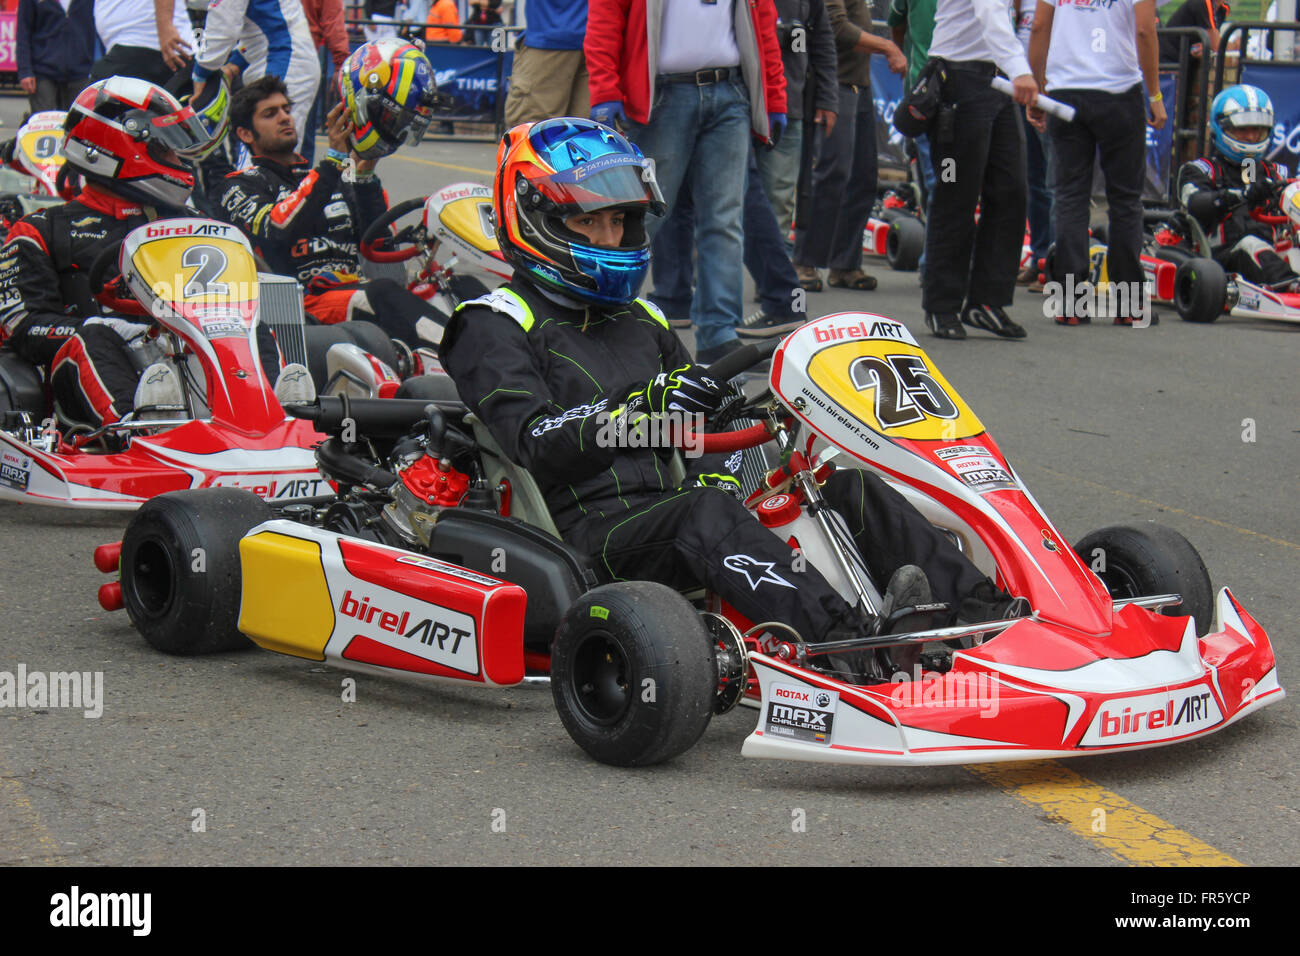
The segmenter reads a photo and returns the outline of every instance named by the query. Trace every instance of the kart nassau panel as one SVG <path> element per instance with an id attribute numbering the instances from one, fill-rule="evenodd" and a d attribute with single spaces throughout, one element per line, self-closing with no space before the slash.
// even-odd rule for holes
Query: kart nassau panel
<path id="1" fill-rule="evenodd" d="M 65 111 L 41 111 L 31 115 L 18 131 L 14 151 L 15 163 L 34 178 L 33 192 L 53 197 L 58 197 L 57 180 L 60 169 L 66 160 L 61 150 L 64 134 Z"/>
<path id="2" fill-rule="evenodd" d="M 0 498 L 54 506 L 123 509 L 135 509 L 145 500 L 167 492 L 206 487 L 238 487 L 252 492 L 274 504 L 331 494 L 331 486 L 318 471 L 312 447 L 323 438 L 305 421 L 290 419 L 282 421 L 263 435 L 249 436 L 206 421 L 191 421 L 155 435 L 135 437 L 125 451 L 113 454 L 49 454 L 26 444 L 9 434 L 0 431 Z"/>
<path id="3" fill-rule="evenodd" d="M 369 672 L 401 672 L 420 677 L 493 686 L 518 684 L 524 678 L 523 627 L 526 596 L 521 587 L 444 562 L 392 547 L 340 535 L 287 520 L 271 520 L 251 530 L 240 542 L 242 593 L 239 629 L 264 649 Z"/>
<path id="4" fill-rule="evenodd" d="M 123 241 L 119 265 L 132 292 L 160 323 L 178 335 L 194 350 L 209 381 L 216 381 L 211 404 L 212 419 L 249 433 L 264 432 L 285 417 L 260 366 L 254 326 L 258 308 L 258 276 L 250 244 L 239 228 L 206 219 L 162 219 L 134 229 Z"/>
<path id="5" fill-rule="evenodd" d="M 1237 274 L 1234 279 L 1238 288 L 1238 300 L 1229 313 L 1232 317 L 1254 318 L 1263 318 L 1300 323 L 1300 293 L 1291 293 L 1277 292 L 1250 282 Z"/>
<path id="6" fill-rule="evenodd" d="M 913 486 L 974 531 L 993 556 L 1002 588 L 1028 599 L 1041 618 L 1097 636 L 1110 632 L 1112 600 L 1100 580 L 1084 565 L 1035 502 L 980 421 L 940 373 L 901 322 L 879 315 L 853 312 L 829 315 L 806 324 L 785 339 L 772 358 L 771 388 L 789 408 L 838 447 L 885 476 Z"/>
<path id="7" fill-rule="evenodd" d="M 869 686 L 853 686 L 760 653 L 749 656 L 761 688 L 760 721 L 742 747 L 745 756 L 878 765 L 931 765 L 1051 758 L 1164 746 L 1215 732 L 1257 709 L 1283 698 L 1268 637 L 1225 588 L 1218 595 L 1212 632 L 1198 641 L 1191 619 L 1164 617 L 1130 604 L 1114 614 L 1115 630 L 1101 641 L 1034 619 L 1023 620 L 981 646 L 955 653 L 951 672 L 912 675 L 921 679 Z"/>
<path id="8" fill-rule="evenodd" d="M 430 195 L 425 203 L 424 224 L 427 233 L 449 248 L 468 265 L 485 271 L 504 279 L 510 279 L 513 269 L 506 261 L 496 238 L 493 221 L 491 188 L 477 183 L 463 182 L 446 186 Z"/>
<path id="9" fill-rule="evenodd" d="M 892 223 L 887 221 L 871 218 L 864 229 L 862 249 L 865 254 L 883 256 L 887 255 L 887 244 L 888 236 Z"/>

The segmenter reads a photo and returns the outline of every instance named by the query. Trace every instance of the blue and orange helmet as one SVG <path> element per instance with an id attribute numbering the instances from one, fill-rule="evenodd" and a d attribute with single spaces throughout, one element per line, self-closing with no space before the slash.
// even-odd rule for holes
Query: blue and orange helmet
<path id="1" fill-rule="evenodd" d="M 514 127 L 505 134 L 499 146 L 493 199 L 498 243 L 515 270 L 541 286 L 588 303 L 603 305 L 625 304 L 632 301 L 644 279 L 650 263 L 650 245 L 645 225 L 645 214 L 664 215 L 666 207 L 656 181 L 653 166 L 633 144 L 611 128 L 586 119 L 560 117 Z M 625 212 L 622 241 L 618 249 L 592 245 L 584 236 L 566 227 L 565 220 L 574 214 L 615 208 Z"/>
<path id="2" fill-rule="evenodd" d="M 354 148 L 361 159 L 377 159 L 390 154 L 406 142 L 418 143 L 431 122 L 435 109 L 450 105 L 450 98 L 438 92 L 432 66 L 422 51 L 412 44 L 392 37 L 363 44 L 352 53 L 338 71 L 338 91 L 353 123 Z"/>

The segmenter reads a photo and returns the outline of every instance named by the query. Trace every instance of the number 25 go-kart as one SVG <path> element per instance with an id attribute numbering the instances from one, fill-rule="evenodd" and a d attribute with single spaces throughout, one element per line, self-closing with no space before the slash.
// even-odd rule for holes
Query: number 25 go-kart
<path id="1" fill-rule="evenodd" d="M 784 339 L 774 353 L 767 392 L 720 415 L 760 419 L 753 427 L 703 435 L 706 452 L 777 442 L 783 459 L 748 500 L 757 520 L 802 552 L 847 598 L 878 607 L 879 595 L 841 521 L 824 504 L 818 487 L 837 457 L 851 466 L 875 469 L 958 541 L 972 560 L 1033 610 L 1025 616 L 828 643 L 805 643 L 780 623 L 746 621 L 712 594 L 689 599 L 656 583 L 599 584 L 590 567 L 559 540 L 531 476 L 505 459 L 490 435 L 456 400 L 448 379 L 430 382 L 427 401 L 345 402 L 327 399 L 300 411 L 332 437 L 318 448 L 318 462 L 341 489 L 329 506 L 288 505 L 278 511 L 250 494 L 220 489 L 165 495 L 142 506 L 119 543 L 100 547 L 95 564 L 121 578 L 106 585 L 153 647 L 173 653 L 232 649 L 249 640 L 269 650 L 350 668 L 493 687 L 549 676 L 556 708 L 573 739 L 597 760 L 625 766 L 661 762 L 689 748 L 716 714 L 747 698 L 761 713 L 742 750 L 745 755 L 866 764 L 936 764 L 1066 756 L 1160 746 L 1210 733 L 1283 696 L 1268 636 L 1226 588 L 1213 597 L 1204 567 L 1190 543 L 1168 528 L 1105 528 L 1075 546 L 1101 571 L 1096 575 L 1043 514 L 983 426 L 900 322 L 866 313 L 840 313 L 812 321 Z M 892 671 L 918 644 L 960 640 L 949 670 L 903 683 Z M 764 350 L 748 345 L 714 364 L 711 373 L 728 377 L 761 359 Z M 902 625 L 931 608 L 897 610 L 889 619 Z M 1195 618 L 1156 613 L 1180 602 Z"/>

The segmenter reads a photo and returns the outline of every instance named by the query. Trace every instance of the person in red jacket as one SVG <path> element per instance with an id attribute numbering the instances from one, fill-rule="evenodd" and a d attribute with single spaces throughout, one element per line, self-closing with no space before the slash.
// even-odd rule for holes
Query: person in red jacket
<path id="1" fill-rule="evenodd" d="M 715 3 L 671 4 L 661 0 L 590 0 L 585 45 L 593 120 L 619 128 L 653 161 L 663 195 L 671 202 L 688 181 L 694 206 L 699 279 L 691 309 L 699 361 L 706 364 L 741 346 L 736 331 L 742 316 L 743 276 L 742 210 L 750 131 L 767 143 L 777 141 L 786 124 L 785 78 L 776 31 L 776 12 L 773 0 L 735 0 Z M 707 175 L 687 176 L 689 169 L 708 169 Z"/>

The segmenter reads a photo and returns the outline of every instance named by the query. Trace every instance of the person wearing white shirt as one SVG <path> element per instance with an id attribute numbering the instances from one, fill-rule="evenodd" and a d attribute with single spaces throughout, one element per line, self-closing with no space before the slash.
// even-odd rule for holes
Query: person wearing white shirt
<path id="1" fill-rule="evenodd" d="M 939 338 L 965 339 L 965 324 L 1007 338 L 1023 338 L 1027 333 L 1004 312 L 1014 298 L 1026 216 L 1026 154 L 1018 110 L 1033 101 L 1039 91 L 1013 27 L 1014 0 L 939 0 L 929 56 L 943 61 L 942 108 L 931 133 L 931 158 L 936 181 L 927 224 L 923 302 L 927 327 Z M 1015 101 L 989 86 L 998 73 L 1012 79 Z M 977 204 L 980 210 L 978 225 L 974 220 Z"/>
<path id="2" fill-rule="evenodd" d="M 92 82 L 115 75 L 137 77 L 164 87 L 176 71 L 165 62 L 155 18 L 155 0 L 94 0 L 94 28 L 106 52 L 93 66 L 90 78 Z M 194 45 L 192 28 L 184 0 L 173 0 L 171 25 L 187 51 L 192 51 Z"/>
<path id="3" fill-rule="evenodd" d="M 1060 7 L 1038 0 L 1029 51 L 1033 71 L 1050 96 L 1076 109 L 1075 118 L 1068 123 L 1032 107 L 1029 119 L 1040 129 L 1047 125 L 1053 146 L 1055 195 L 1054 228 L 1056 251 L 1052 280 L 1077 289 L 1088 282 L 1090 197 L 1095 159 L 1099 155 L 1106 186 L 1109 218 L 1107 276 L 1124 308 L 1114 319 L 1115 324 L 1131 325 L 1136 318 L 1150 319 L 1149 300 L 1143 290 L 1145 278 L 1140 259 L 1143 234 L 1141 197 L 1145 173 L 1147 107 L 1150 103 L 1153 127 L 1163 127 L 1166 117 L 1160 89 L 1154 0 L 1078 0 Z M 1054 320 L 1060 325 L 1079 325 L 1097 311 L 1094 302 L 1085 306 L 1072 296 Z"/>

